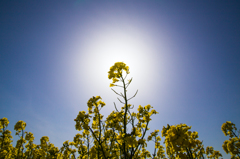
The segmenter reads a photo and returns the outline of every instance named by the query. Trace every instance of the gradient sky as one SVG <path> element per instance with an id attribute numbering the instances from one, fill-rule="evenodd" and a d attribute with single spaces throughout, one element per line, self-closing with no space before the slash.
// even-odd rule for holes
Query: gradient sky
<path id="1" fill-rule="evenodd" d="M 204 146 L 212 146 L 223 154 L 223 158 L 231 158 L 222 149 L 223 141 L 227 139 L 221 130 L 221 125 L 227 121 L 232 121 L 240 129 L 240 17 L 240 1 L 235 0 L 229 1 L 214 0 L 208 1 L 174 0 L 170 1 L 164 0 L 108 0 L 103 1 L 81 0 L 0 0 L 0 118 L 7 117 L 10 122 L 8 127 L 12 132 L 15 142 L 18 138 L 13 128 L 18 119 L 27 122 L 26 131 L 34 132 L 35 143 L 39 144 L 41 136 L 49 136 L 51 142 L 60 148 L 65 140 L 72 140 L 76 133 L 74 120 L 80 110 L 87 110 L 87 101 L 93 96 L 100 95 L 107 105 L 101 112 L 106 116 L 114 109 L 112 102 L 116 102 L 118 107 L 122 106 L 118 101 L 115 93 L 111 91 L 109 85 L 111 81 L 107 77 L 109 69 L 116 61 L 124 61 L 130 68 L 129 78 L 133 76 L 133 81 L 129 87 L 128 96 L 132 96 L 138 88 L 138 95 L 129 102 L 135 105 L 135 113 L 138 105 L 151 105 L 160 113 L 153 117 L 150 127 L 150 132 L 159 129 L 168 124 L 173 125 L 183 123 L 192 126 L 191 130 L 199 132 L 199 140 L 203 141 Z M 149 143 L 149 149 L 152 153 L 153 147 Z"/>

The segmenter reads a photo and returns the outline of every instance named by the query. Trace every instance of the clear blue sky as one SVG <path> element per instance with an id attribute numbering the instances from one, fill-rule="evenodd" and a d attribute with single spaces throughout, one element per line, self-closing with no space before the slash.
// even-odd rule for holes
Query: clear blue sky
<path id="1" fill-rule="evenodd" d="M 133 0 L 129 1 L 111 0 L 102 1 L 84 0 L 0 0 L 0 118 L 7 117 L 10 121 L 9 128 L 14 136 L 14 140 L 18 139 L 13 128 L 18 119 L 27 122 L 26 130 L 34 133 L 35 143 L 39 143 L 39 139 L 43 136 L 49 136 L 52 143 L 60 148 L 65 140 L 73 141 L 73 137 L 76 133 L 74 119 L 79 111 L 87 110 L 87 100 L 93 96 L 101 95 L 107 105 L 103 111 L 105 118 L 113 109 L 113 102 L 122 107 L 109 87 L 110 81 L 107 77 L 107 73 L 114 62 L 123 61 L 130 66 L 130 77 L 133 77 L 132 85 L 129 86 L 129 98 L 138 89 L 140 93 L 130 102 L 136 106 L 150 104 L 160 113 L 154 117 L 149 130 L 161 129 L 168 124 L 172 125 L 184 123 L 192 127 L 192 131 L 198 131 L 199 137 L 205 146 L 212 146 L 223 154 L 224 158 L 230 158 L 222 149 L 222 142 L 227 139 L 221 131 L 221 125 L 227 121 L 232 121 L 240 129 L 240 19 L 240 1 L 235 0 L 229 1 L 214 0 L 210 1 L 172 0 Z"/>

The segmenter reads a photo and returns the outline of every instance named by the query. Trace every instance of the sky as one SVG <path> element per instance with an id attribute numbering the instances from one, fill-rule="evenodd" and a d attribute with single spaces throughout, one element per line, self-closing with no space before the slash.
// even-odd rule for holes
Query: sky
<path id="1" fill-rule="evenodd" d="M 128 97 L 132 96 L 138 90 L 136 97 L 129 101 L 134 107 L 133 111 L 136 112 L 139 105 L 145 106 L 149 104 L 160 113 L 155 115 L 150 123 L 150 133 L 156 129 L 162 130 L 163 126 L 172 125 L 183 123 L 192 126 L 191 131 L 197 131 L 205 147 L 212 146 L 223 154 L 223 158 L 231 158 L 222 149 L 223 142 L 228 139 L 221 130 L 221 125 L 227 121 L 233 122 L 240 128 L 240 29 L 240 2 L 236 0 L 228 1 L 217 0 L 207 1 L 174 0 L 170 1 L 164 0 L 45 0 L 39 1 L 27 0 L 2 0 L 0 4 L 0 118 L 7 117 L 10 122 L 8 129 L 12 131 L 14 142 L 18 139 L 13 128 L 17 121 L 22 120 L 27 123 L 26 131 L 32 132 L 35 137 L 35 143 L 39 145 L 41 136 L 48 136 L 54 145 L 60 147 L 65 140 L 73 141 L 73 136 L 79 132 L 75 128 L 75 119 L 79 111 L 87 110 L 87 101 L 93 96 L 101 96 L 106 105 L 101 111 L 105 117 L 114 110 L 114 101 L 119 109 L 121 104 L 117 99 L 117 95 L 109 88 L 108 70 L 117 61 L 125 62 L 131 69 L 127 79 L 134 78 L 128 89 Z M 149 149 L 152 154 L 153 146 L 149 143 Z M 123 90 L 117 88 L 113 88 L 119 92 Z"/>

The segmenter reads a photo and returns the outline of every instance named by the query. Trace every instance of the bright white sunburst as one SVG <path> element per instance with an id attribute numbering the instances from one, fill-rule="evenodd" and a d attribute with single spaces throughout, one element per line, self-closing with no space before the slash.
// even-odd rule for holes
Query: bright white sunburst
<path id="1" fill-rule="evenodd" d="M 123 62 L 127 64 L 130 68 L 130 72 L 129 76 L 134 78 L 136 83 L 136 81 L 143 82 L 147 77 L 148 73 L 151 69 L 151 51 L 150 46 L 145 40 L 144 42 L 144 37 L 140 35 L 136 35 L 136 33 L 130 32 L 127 33 L 122 31 L 116 30 L 108 30 L 108 31 L 95 34 L 92 35 L 92 41 L 86 46 L 85 50 L 86 54 L 84 56 L 85 62 L 84 60 L 85 65 L 89 67 L 90 72 L 94 71 L 95 76 L 100 77 L 97 79 L 105 81 L 98 81 L 101 82 L 108 81 L 109 84 L 111 81 L 107 80 L 109 68 L 116 62 Z M 91 74 L 88 75 L 91 76 Z"/>
<path id="2" fill-rule="evenodd" d="M 111 27 L 113 28 L 105 27 L 107 28 L 92 30 L 88 37 L 84 41 L 85 44 L 79 49 L 80 55 L 74 59 L 76 64 L 74 68 L 81 68 L 74 71 L 79 72 L 79 76 L 81 79 L 81 88 L 88 91 L 89 95 L 93 96 L 99 95 L 103 97 L 103 93 L 104 94 L 111 98 L 116 99 L 116 94 L 113 93 L 109 87 L 111 80 L 108 79 L 108 72 L 111 66 L 113 66 L 115 62 L 124 62 L 129 68 L 130 73 L 127 78 L 128 79 L 133 78 L 133 80 L 129 87 L 128 92 L 130 96 L 134 95 L 135 91 L 138 90 L 142 93 L 146 93 L 152 86 L 151 78 L 149 78 L 155 74 L 156 61 L 153 57 L 153 48 L 151 43 L 147 39 L 143 33 L 137 29 L 127 30 L 116 29 L 116 27 Z M 118 89 L 122 91 L 121 88 L 115 88 L 113 89 Z"/>

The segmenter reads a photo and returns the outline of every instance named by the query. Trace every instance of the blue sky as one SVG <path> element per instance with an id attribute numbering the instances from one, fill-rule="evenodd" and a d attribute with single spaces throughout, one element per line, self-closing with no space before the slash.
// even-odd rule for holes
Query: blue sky
<path id="1" fill-rule="evenodd" d="M 129 102 L 135 105 L 135 111 L 139 104 L 143 106 L 150 104 L 160 113 L 153 118 L 150 127 L 150 132 L 159 129 L 168 124 L 172 125 L 184 123 L 192 127 L 192 131 L 198 131 L 200 140 L 203 141 L 204 146 L 212 146 L 223 154 L 223 158 L 230 158 L 222 149 L 222 142 L 227 139 L 221 131 L 221 125 L 227 121 L 232 121 L 240 129 L 239 111 L 240 101 L 240 19 L 239 1 L 191 1 L 133 0 L 129 1 L 109 0 L 100 1 L 86 0 L 54 0 L 48 1 L 16 0 L 0 1 L 0 118 L 6 117 L 10 120 L 9 128 L 12 132 L 14 140 L 18 140 L 13 128 L 18 119 L 27 122 L 26 130 L 34 133 L 35 143 L 39 143 L 39 139 L 43 136 L 49 136 L 52 143 L 60 148 L 65 140 L 72 140 L 76 132 L 74 119 L 77 115 L 78 111 L 87 110 L 87 101 L 93 96 L 100 95 L 107 105 L 101 112 L 106 116 L 113 110 L 113 101 L 121 108 L 116 95 L 109 87 L 110 81 L 107 77 L 107 73 L 114 62 L 123 61 L 130 67 L 130 75 L 133 79 L 128 91 L 129 98 L 138 89 L 138 95 Z"/>

